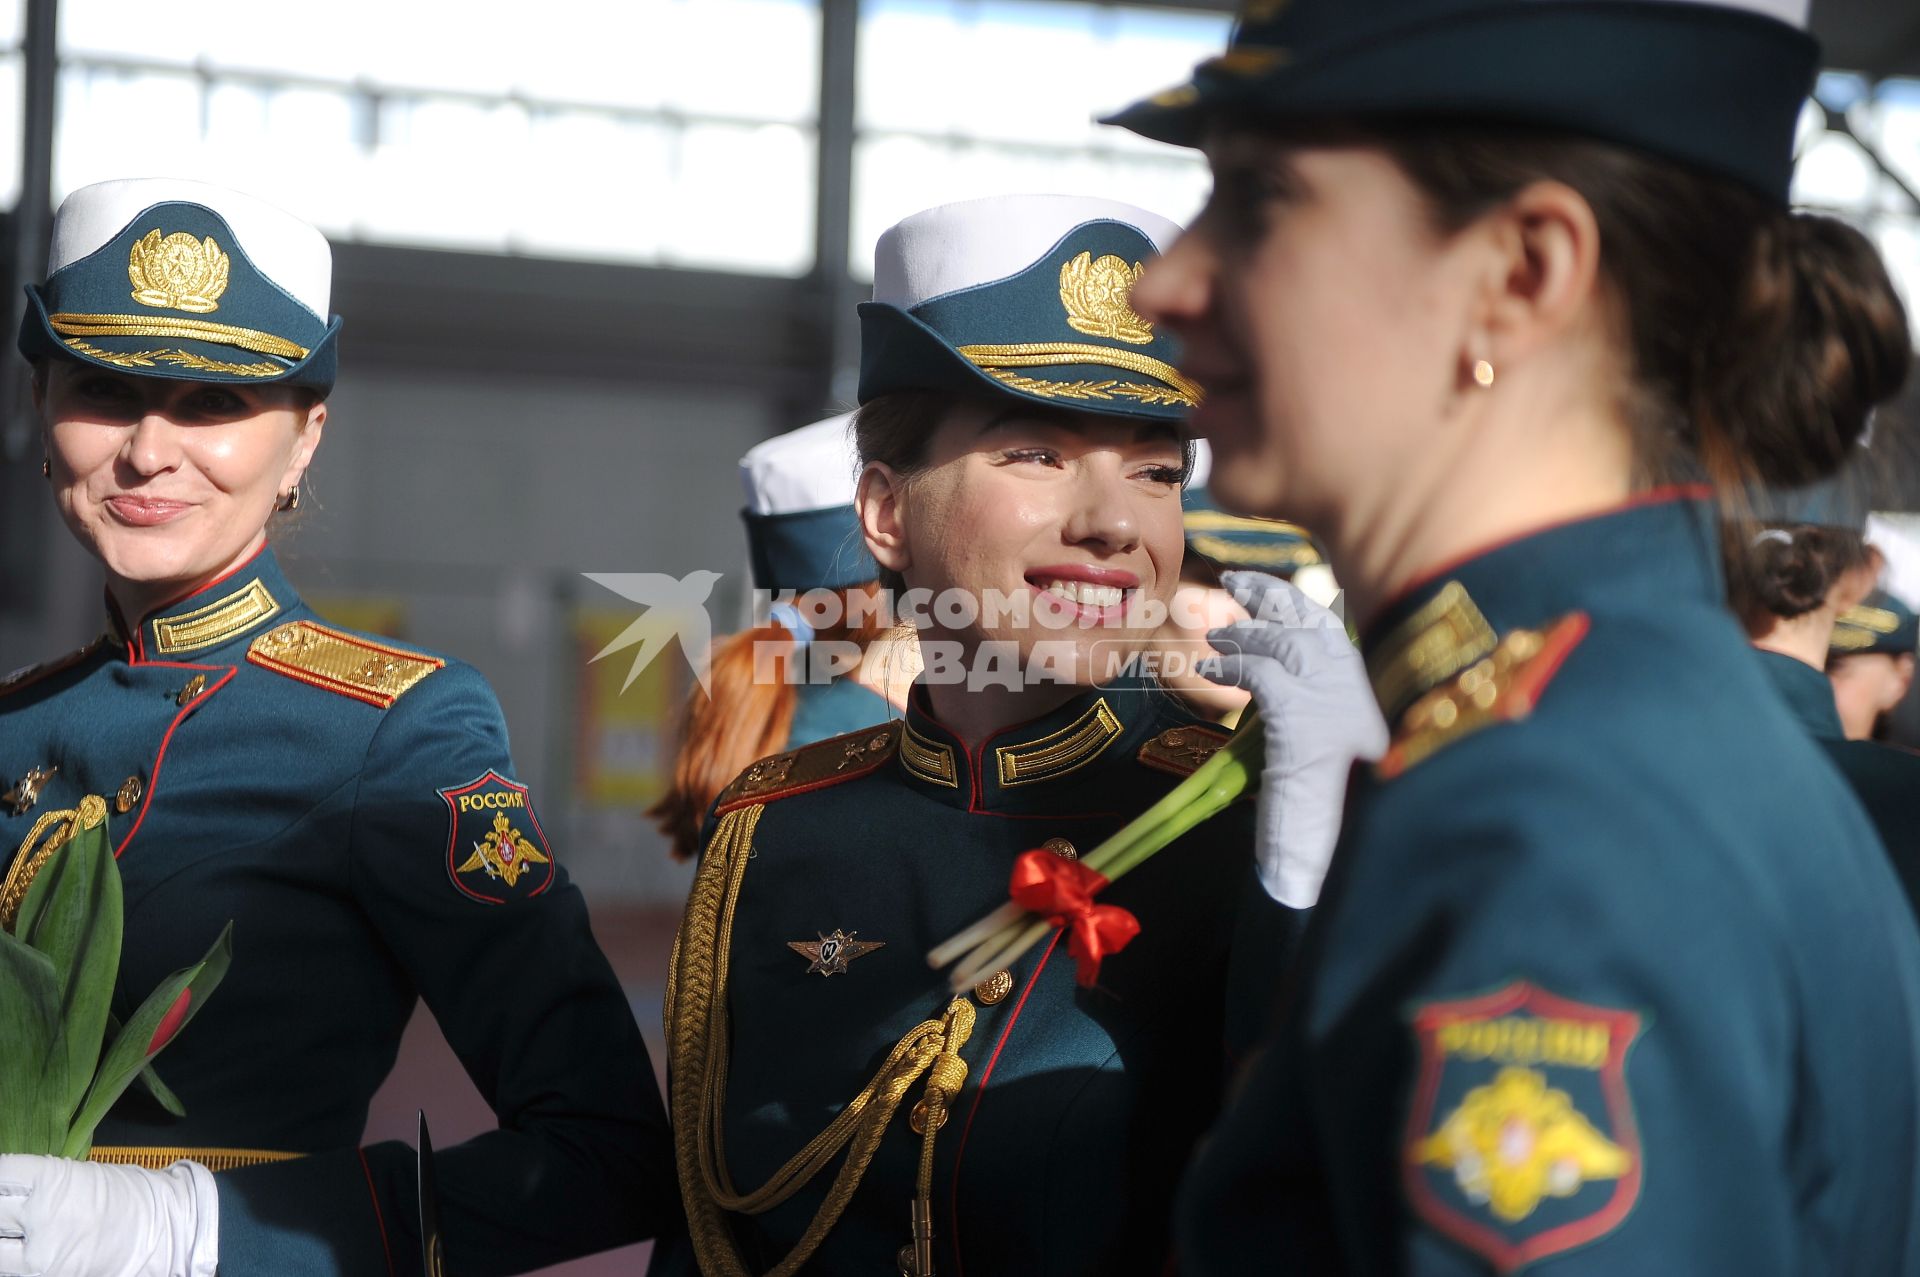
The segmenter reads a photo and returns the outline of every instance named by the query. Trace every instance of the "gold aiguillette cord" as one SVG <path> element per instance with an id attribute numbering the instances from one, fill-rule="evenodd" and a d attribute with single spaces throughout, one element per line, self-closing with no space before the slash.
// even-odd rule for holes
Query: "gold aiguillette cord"
<path id="1" fill-rule="evenodd" d="M 760 1214 L 788 1200 L 845 1149 L 846 1156 L 813 1220 L 791 1250 L 764 1277 L 790 1277 L 811 1257 L 847 1207 L 901 1102 L 913 1084 L 925 1074 L 923 1146 L 913 1212 L 913 1277 L 932 1277 L 931 1189 L 934 1137 L 968 1072 L 958 1053 L 973 1029 L 975 1012 L 967 998 L 955 998 L 940 1017 L 922 1022 L 901 1038 L 877 1073 L 832 1122 L 754 1192 L 737 1193 L 725 1166 L 723 1125 L 729 1055 L 727 988 L 731 932 L 740 889 L 751 854 L 752 835 L 765 807 L 753 804 L 722 816 L 699 867 L 674 949 L 665 1006 L 677 1168 L 692 1237 L 702 1272 L 717 1277 L 752 1277 L 732 1240 L 726 1214 Z"/>

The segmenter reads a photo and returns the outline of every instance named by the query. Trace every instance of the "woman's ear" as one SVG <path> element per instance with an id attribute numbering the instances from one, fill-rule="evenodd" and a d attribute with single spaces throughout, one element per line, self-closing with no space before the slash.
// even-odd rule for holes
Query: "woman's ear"
<path id="1" fill-rule="evenodd" d="M 1564 330 L 1586 321 L 1599 288 L 1600 229 L 1590 204 L 1576 190 L 1558 181 L 1536 181 L 1518 192 L 1502 209 L 1490 214 L 1485 228 L 1492 246 L 1482 311 L 1486 350 L 1483 356 L 1497 366 L 1521 358 L 1559 336 Z"/>
<path id="2" fill-rule="evenodd" d="M 886 464 L 877 461 L 867 463 L 858 481 L 855 497 L 856 510 L 867 549 L 881 568 L 896 573 L 903 572 L 911 566 L 911 556 L 904 528 L 905 485 L 898 474 Z"/>
<path id="3" fill-rule="evenodd" d="M 280 492 L 287 491 L 300 483 L 320 443 L 328 415 L 325 401 L 315 403 L 305 410 L 303 423 L 298 430 L 295 449 L 279 487 Z"/>

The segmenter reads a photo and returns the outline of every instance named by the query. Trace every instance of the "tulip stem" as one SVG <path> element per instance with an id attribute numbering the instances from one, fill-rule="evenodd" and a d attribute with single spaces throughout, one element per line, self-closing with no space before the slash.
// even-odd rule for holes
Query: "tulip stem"
<path id="1" fill-rule="evenodd" d="M 1264 755 L 1264 738 L 1257 712 L 1249 708 L 1230 740 L 1167 794 L 1081 859 L 1082 864 L 1103 876 L 1111 884 L 1257 786 Z M 960 959 L 949 980 L 955 993 L 965 990 L 989 972 L 1010 967 L 1047 934 L 1050 924 L 1009 901 L 931 950 L 927 963 L 936 969 Z"/>

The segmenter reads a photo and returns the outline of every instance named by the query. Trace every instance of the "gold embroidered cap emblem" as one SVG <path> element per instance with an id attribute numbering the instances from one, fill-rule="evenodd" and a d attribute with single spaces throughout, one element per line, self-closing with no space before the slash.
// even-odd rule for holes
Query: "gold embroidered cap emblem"
<path id="1" fill-rule="evenodd" d="M 218 309 L 218 300 L 229 284 L 230 260 L 210 235 L 202 241 L 182 231 L 162 237 L 161 231 L 155 228 L 131 247 L 127 274 L 133 286 L 132 299 L 143 305 L 207 314 Z"/>
<path id="2" fill-rule="evenodd" d="M 828 977 L 846 972 L 852 961 L 885 946 L 885 942 L 857 940 L 857 932 L 845 932 L 837 928 L 831 934 L 817 933 L 817 940 L 788 942 L 788 947 L 810 961 L 806 974 L 817 973 Z"/>
<path id="3" fill-rule="evenodd" d="M 1139 345 L 1153 341 L 1152 325 L 1140 317 L 1130 306 L 1131 293 L 1144 271 L 1143 262 L 1130 265 L 1118 256 L 1106 255 L 1094 260 L 1090 252 L 1082 252 L 1062 266 L 1059 279 L 1061 300 L 1067 312 L 1069 325 L 1077 332 Z"/>

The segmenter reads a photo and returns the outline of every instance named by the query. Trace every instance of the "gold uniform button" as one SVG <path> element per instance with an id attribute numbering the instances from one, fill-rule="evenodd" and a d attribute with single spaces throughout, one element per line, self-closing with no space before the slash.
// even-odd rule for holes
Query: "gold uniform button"
<path id="1" fill-rule="evenodd" d="M 1078 859 L 1078 851 L 1069 840 L 1063 838 L 1055 837 L 1046 840 L 1042 845 L 1042 849 L 1066 860 L 1073 861 Z"/>
<path id="2" fill-rule="evenodd" d="M 176 704 L 183 707 L 200 696 L 207 686 L 207 680 L 204 674 L 195 674 L 176 695 Z"/>
<path id="3" fill-rule="evenodd" d="M 976 1000 L 983 1006 L 997 1005 L 1008 997 L 1013 987 L 1013 978 L 1009 970 L 1002 969 L 986 977 L 976 984 L 973 991 Z"/>
<path id="4" fill-rule="evenodd" d="M 127 776 L 120 786 L 115 797 L 115 808 L 118 813 L 125 814 L 131 811 L 144 794 L 144 786 L 139 774 Z"/>
<path id="5" fill-rule="evenodd" d="M 915 1106 L 910 1115 L 910 1126 L 914 1133 L 921 1135 L 926 1134 L 928 1102 L 923 1098 Z M 933 1128 L 937 1131 L 945 1126 L 948 1115 L 947 1110 L 942 1109 L 939 1119 Z"/>

